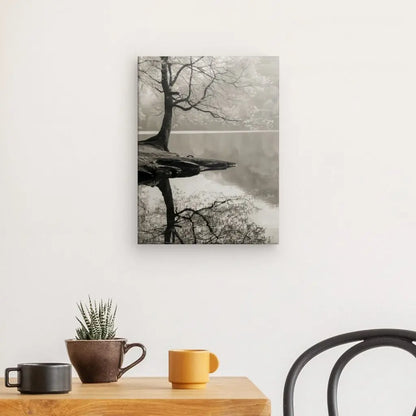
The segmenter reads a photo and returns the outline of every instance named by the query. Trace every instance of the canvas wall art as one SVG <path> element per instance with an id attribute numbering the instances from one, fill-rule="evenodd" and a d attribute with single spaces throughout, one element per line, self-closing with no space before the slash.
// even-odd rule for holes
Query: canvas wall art
<path id="1" fill-rule="evenodd" d="M 138 244 L 256 244 L 279 243 L 279 150 L 278 57 L 145 56 L 138 59 Z"/>

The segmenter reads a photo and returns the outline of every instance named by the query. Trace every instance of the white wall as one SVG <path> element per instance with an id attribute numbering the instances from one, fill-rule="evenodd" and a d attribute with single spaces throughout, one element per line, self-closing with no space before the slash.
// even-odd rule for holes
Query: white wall
<path id="1" fill-rule="evenodd" d="M 74 336 L 75 302 L 89 295 L 115 298 L 119 306 L 119 334 L 148 345 L 148 358 L 129 375 L 166 375 L 168 349 L 172 347 L 204 347 L 217 353 L 221 361 L 220 375 L 248 375 L 273 401 L 274 415 L 281 415 L 281 392 L 287 371 L 296 356 L 317 340 L 342 332 L 373 327 L 416 327 L 415 262 L 416 205 L 415 132 L 415 108 L 414 7 L 411 1 L 355 0 L 282 0 L 139 1 L 129 0 L 0 0 L 0 368 L 31 360 L 67 360 L 63 339 Z M 281 245 L 266 247 L 150 247 L 136 246 L 136 56 L 150 54 L 281 55 Z M 385 349 L 365 354 L 350 365 L 342 378 L 340 401 L 342 414 L 390 415 L 411 414 L 415 404 L 416 360 L 402 352 Z M 329 353 L 315 361 L 305 372 L 297 393 L 299 415 L 325 415 L 325 381 L 336 354 Z"/>

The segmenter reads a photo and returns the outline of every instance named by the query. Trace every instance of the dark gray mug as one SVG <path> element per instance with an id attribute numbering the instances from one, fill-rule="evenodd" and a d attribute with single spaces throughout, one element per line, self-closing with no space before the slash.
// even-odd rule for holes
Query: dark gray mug
<path id="1" fill-rule="evenodd" d="M 17 367 L 6 368 L 5 373 L 5 387 L 16 387 L 21 393 L 30 394 L 67 393 L 71 390 L 72 384 L 72 368 L 70 364 L 64 363 L 26 363 L 22 364 L 18 364 Z M 10 383 L 10 372 L 17 372 L 17 383 Z"/>

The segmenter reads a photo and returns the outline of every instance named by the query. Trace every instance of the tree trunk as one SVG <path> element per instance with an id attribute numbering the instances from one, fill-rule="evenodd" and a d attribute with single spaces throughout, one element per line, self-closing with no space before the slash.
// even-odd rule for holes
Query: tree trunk
<path id="1" fill-rule="evenodd" d="M 173 97 L 170 84 L 168 78 L 168 67 L 170 64 L 168 61 L 168 57 L 161 57 L 161 78 L 162 86 L 164 94 L 164 115 L 161 127 L 157 135 L 150 138 L 145 141 L 148 144 L 150 144 L 166 151 L 168 151 L 168 146 L 171 130 L 173 110 Z"/>
<path id="2" fill-rule="evenodd" d="M 175 219 L 174 204 L 172 192 L 169 179 L 163 179 L 157 185 L 161 192 L 162 193 L 166 208 L 166 217 L 167 223 L 164 234 L 164 243 L 167 244 L 173 243 L 175 238 Z"/>

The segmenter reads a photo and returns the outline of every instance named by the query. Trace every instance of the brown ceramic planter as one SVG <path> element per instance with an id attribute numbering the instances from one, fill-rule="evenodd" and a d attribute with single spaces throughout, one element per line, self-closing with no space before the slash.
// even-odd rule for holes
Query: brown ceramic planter
<path id="1" fill-rule="evenodd" d="M 127 344 L 127 340 L 123 338 L 116 338 L 109 340 L 76 340 L 74 339 L 66 340 L 67 351 L 71 362 L 83 383 L 100 383 L 115 382 L 127 371 L 142 361 L 145 357 L 146 353 L 146 349 L 142 344 L 138 343 Z M 126 352 L 133 347 L 138 347 L 142 349 L 142 355 L 135 361 L 126 367 L 122 368 L 123 359 Z"/>

